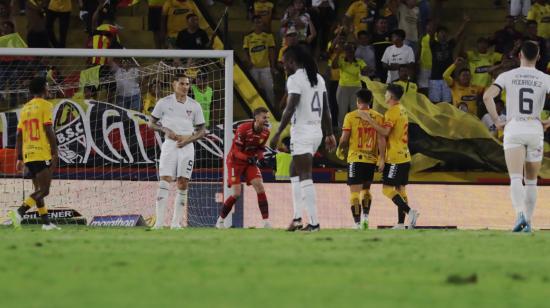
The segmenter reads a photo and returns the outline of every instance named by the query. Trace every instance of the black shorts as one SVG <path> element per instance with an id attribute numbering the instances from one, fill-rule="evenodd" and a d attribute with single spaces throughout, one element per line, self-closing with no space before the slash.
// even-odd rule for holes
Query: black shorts
<path id="1" fill-rule="evenodd" d="M 348 164 L 348 176 L 347 185 L 353 185 L 362 184 L 366 182 L 372 182 L 373 180 L 374 172 L 376 168 L 376 165 L 372 163 L 357 162 L 353 162 Z"/>
<path id="2" fill-rule="evenodd" d="M 162 11 L 162 7 L 149 7 L 148 14 L 148 30 L 151 31 L 156 32 L 161 30 Z"/>
<path id="3" fill-rule="evenodd" d="M 383 174 L 383 184 L 396 187 L 399 186 L 403 186 L 408 184 L 408 180 L 410 167 L 410 161 L 405 163 L 397 164 L 390 164 L 386 163 L 384 167 Z"/>
<path id="4" fill-rule="evenodd" d="M 51 163 L 50 159 L 46 161 L 34 161 L 25 163 L 26 168 L 27 166 L 28 174 L 29 176 L 34 179 L 38 173 L 39 173 L 45 169 L 49 168 L 51 164 Z"/>

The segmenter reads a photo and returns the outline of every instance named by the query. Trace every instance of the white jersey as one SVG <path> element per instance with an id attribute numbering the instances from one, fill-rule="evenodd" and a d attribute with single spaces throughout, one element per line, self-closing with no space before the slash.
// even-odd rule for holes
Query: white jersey
<path id="1" fill-rule="evenodd" d="M 504 134 L 518 135 L 521 134 L 543 134 L 542 125 L 540 121 L 540 114 L 543 109 L 547 94 L 550 93 L 550 76 L 534 68 L 526 67 L 521 67 L 503 73 L 498 76 L 494 83 L 497 86 L 502 90 L 506 91 L 506 115 L 507 123 L 505 127 Z"/>
<path id="2" fill-rule="evenodd" d="M 326 92 L 326 88 L 324 80 L 320 74 L 317 74 L 318 82 L 316 86 L 312 87 L 308 79 L 305 69 L 298 69 L 295 73 L 288 77 L 287 84 L 287 90 L 288 94 L 300 94 L 300 101 L 291 120 L 291 139 L 310 136 L 311 137 L 323 136 L 321 122 L 323 111 L 323 98 Z"/>
<path id="3" fill-rule="evenodd" d="M 160 120 L 162 126 L 170 129 L 179 135 L 192 135 L 194 131 L 194 127 L 205 123 L 205 121 L 201 106 L 193 99 L 187 96 L 185 103 L 181 103 L 176 100 L 175 94 L 172 94 L 161 99 L 157 102 L 151 115 Z"/>

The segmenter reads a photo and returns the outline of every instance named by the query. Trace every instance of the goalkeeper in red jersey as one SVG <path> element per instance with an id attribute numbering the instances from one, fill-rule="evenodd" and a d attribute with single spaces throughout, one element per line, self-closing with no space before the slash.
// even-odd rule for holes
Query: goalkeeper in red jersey
<path id="1" fill-rule="evenodd" d="M 260 170 L 257 165 L 257 162 L 262 160 L 264 155 L 265 145 L 270 134 L 268 127 L 269 120 L 268 109 L 260 107 L 253 111 L 254 121 L 244 123 L 239 125 L 233 140 L 232 146 L 227 158 L 228 178 L 228 185 L 232 190 L 232 194 L 225 201 L 215 227 L 220 229 L 224 228 L 224 220 L 230 212 L 234 204 L 241 194 L 241 177 L 245 177 L 247 185 L 252 185 L 257 193 L 258 203 L 263 220 L 263 228 L 270 228 L 268 206 L 267 200 L 263 184 L 262 175 Z"/>

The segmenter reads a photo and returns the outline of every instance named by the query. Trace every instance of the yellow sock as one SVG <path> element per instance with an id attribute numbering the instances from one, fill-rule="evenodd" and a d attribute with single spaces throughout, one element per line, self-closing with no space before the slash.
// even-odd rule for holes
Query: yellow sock
<path id="1" fill-rule="evenodd" d="M 399 193 L 405 202 L 408 204 L 408 197 L 405 189 L 401 189 L 399 192 Z"/>
<path id="2" fill-rule="evenodd" d="M 362 190 L 361 191 L 361 196 L 360 198 L 362 202 L 363 206 L 367 206 L 371 201 L 372 200 L 372 196 L 369 189 L 364 189 Z"/>
<path id="3" fill-rule="evenodd" d="M 41 215 L 39 216 L 47 215 L 48 213 L 48 211 L 45 205 L 44 207 L 38 208 L 38 213 Z"/>
<path id="4" fill-rule="evenodd" d="M 36 206 L 36 202 L 32 197 L 28 197 L 22 202 L 26 205 L 31 208 L 35 206 Z"/>

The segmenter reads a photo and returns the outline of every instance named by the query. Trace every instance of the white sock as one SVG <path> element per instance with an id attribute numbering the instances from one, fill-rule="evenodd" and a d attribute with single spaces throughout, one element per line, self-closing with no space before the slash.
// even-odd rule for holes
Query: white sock
<path id="1" fill-rule="evenodd" d="M 164 224 L 164 218 L 166 206 L 168 199 L 169 194 L 170 184 L 166 181 L 161 180 L 159 183 L 159 187 L 157 192 L 156 211 L 156 218 L 155 227 L 162 227 Z"/>
<path id="2" fill-rule="evenodd" d="M 314 225 L 318 225 L 317 213 L 316 204 L 316 194 L 314 185 L 312 179 L 308 179 L 300 182 L 300 184 L 303 196 L 303 202 L 307 209 L 309 217 L 309 224 Z"/>
<path id="3" fill-rule="evenodd" d="M 517 214 L 524 212 L 525 206 L 524 202 L 525 200 L 525 190 L 522 182 L 523 178 L 521 174 L 510 174 L 510 186 L 511 190 L 510 190 L 513 208 L 514 208 Z"/>
<path id="4" fill-rule="evenodd" d="M 294 177 L 290 178 L 291 183 L 292 195 L 293 203 L 294 215 L 294 219 L 298 219 L 302 217 L 303 201 L 302 188 L 301 190 L 299 178 L 298 176 Z"/>
<path id="5" fill-rule="evenodd" d="M 178 189 L 176 195 L 176 197 L 174 203 L 174 210 L 173 217 L 171 225 L 174 226 L 180 226 L 183 216 L 183 212 L 184 208 L 187 203 L 187 198 L 188 190 L 182 190 Z"/>
<path id="6" fill-rule="evenodd" d="M 525 215 L 526 220 L 530 223 L 532 218 L 537 199 L 537 179 L 530 180 L 525 178 Z"/>

